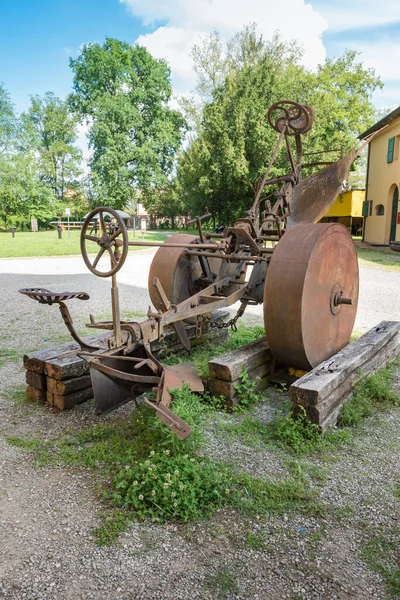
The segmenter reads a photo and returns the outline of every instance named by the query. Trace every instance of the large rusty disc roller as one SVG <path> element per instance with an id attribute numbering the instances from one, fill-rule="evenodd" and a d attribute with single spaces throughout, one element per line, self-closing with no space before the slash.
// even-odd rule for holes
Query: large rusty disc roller
<path id="1" fill-rule="evenodd" d="M 275 359 L 282 364 L 308 370 L 314 367 L 346 346 L 350 338 L 354 323 L 357 309 L 359 285 L 357 255 L 351 235 L 343 225 L 336 223 L 325 224 L 300 224 L 287 230 L 274 251 L 267 272 L 263 306 L 266 335 L 272 353 Z"/>

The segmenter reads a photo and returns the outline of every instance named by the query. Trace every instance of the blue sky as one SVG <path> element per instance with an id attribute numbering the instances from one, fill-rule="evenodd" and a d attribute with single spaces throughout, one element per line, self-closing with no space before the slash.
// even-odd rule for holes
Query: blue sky
<path id="1" fill-rule="evenodd" d="M 77 56 L 81 44 L 96 41 L 102 42 L 106 36 L 115 37 L 133 43 L 137 40 L 144 45 L 157 57 L 164 57 L 170 62 L 174 87 L 177 93 L 189 93 L 194 85 L 194 75 L 191 69 L 190 50 L 192 44 L 216 27 L 221 33 L 223 39 L 228 39 L 245 24 L 254 21 L 265 37 L 270 37 L 275 30 L 280 29 L 283 37 L 299 39 L 305 48 L 304 63 L 312 69 L 327 56 L 339 56 L 348 48 L 354 48 L 362 53 L 360 60 L 375 68 L 385 82 L 385 90 L 375 94 L 374 101 L 377 106 L 400 105 L 400 70 L 398 59 L 400 52 L 400 0 L 312 0 L 308 2 L 299 0 L 210 0 L 103 0 L 0 0 L 0 80 L 9 92 L 18 111 L 25 110 L 29 103 L 29 94 L 41 94 L 49 90 L 63 98 L 71 91 L 72 75 L 68 64 L 69 56 Z"/>

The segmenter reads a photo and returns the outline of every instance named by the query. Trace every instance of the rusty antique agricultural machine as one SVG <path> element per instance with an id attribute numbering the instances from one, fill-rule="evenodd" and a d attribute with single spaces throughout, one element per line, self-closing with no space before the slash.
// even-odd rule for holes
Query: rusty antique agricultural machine
<path id="1" fill-rule="evenodd" d="M 189 350 L 190 344 L 184 324 L 188 319 L 195 320 L 198 328 L 217 309 L 240 303 L 237 313 L 225 326 L 234 327 L 248 305 L 263 303 L 265 330 L 272 356 L 280 364 L 306 370 L 313 368 L 348 344 L 356 315 L 359 285 L 357 257 L 351 234 L 339 223 L 317 223 L 326 213 L 341 191 L 351 164 L 360 150 L 354 149 L 334 163 L 320 162 L 302 164 L 303 157 L 301 136 L 310 130 L 314 117 L 311 107 L 283 100 L 272 105 L 268 112 L 268 122 L 279 136 L 267 170 L 257 189 L 252 207 L 245 216 L 219 234 L 203 232 L 202 220 L 210 217 L 209 212 L 188 222 L 197 224 L 198 235 L 179 233 L 171 236 L 164 243 L 129 241 L 125 224 L 117 212 L 107 207 L 96 208 L 86 218 L 81 231 L 81 248 L 83 260 L 91 272 L 100 277 L 111 277 L 112 322 L 95 322 L 92 316 L 88 327 L 112 331 L 106 350 L 85 343 L 76 333 L 65 301 L 72 298 L 89 299 L 86 293 L 55 293 L 39 288 L 24 289 L 19 291 L 45 304 L 58 304 L 65 323 L 89 364 L 95 398 L 95 409 L 99 413 L 112 409 L 146 392 L 155 391 L 155 398 L 143 400 L 155 409 L 159 418 L 183 440 L 190 432 L 190 427 L 170 410 L 170 390 L 187 381 L 193 390 L 202 390 L 202 383 L 190 365 L 165 366 L 151 352 L 151 343 L 162 338 L 167 327 L 173 327 L 183 347 Z M 148 287 L 154 310 L 149 309 L 145 322 L 121 321 L 116 277 L 127 257 L 129 246 L 159 246 L 150 268 Z M 281 143 L 285 142 L 291 169 L 287 175 L 268 178 Z M 264 186 L 280 184 L 274 204 L 263 196 Z M 320 171 L 302 179 L 302 167 L 325 165 Z M 98 234 L 93 234 L 91 224 L 95 217 L 99 222 Z M 110 214 L 115 221 L 112 229 L 106 219 Z M 294 136 L 293 150 L 289 139 Z"/>

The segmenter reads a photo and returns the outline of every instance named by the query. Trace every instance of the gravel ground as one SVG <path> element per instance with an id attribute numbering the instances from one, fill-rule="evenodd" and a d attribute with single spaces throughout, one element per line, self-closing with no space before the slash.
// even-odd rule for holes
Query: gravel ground
<path id="1" fill-rule="evenodd" d="M 15 293 L 21 287 L 43 287 L 56 290 L 87 291 L 91 297 L 87 302 L 71 301 L 70 308 L 81 331 L 89 312 L 104 319 L 109 313 L 109 281 L 89 275 L 79 257 L 67 258 L 0 260 L 0 281 L 3 300 L 1 307 L 1 349 L 10 351 L 10 358 L 0 358 L 0 596 L 8 600 L 33 599 L 53 600 L 98 599 L 204 599 L 231 598 L 312 600 L 388 598 L 387 589 L 381 577 L 369 570 L 359 555 L 361 547 L 373 535 L 381 535 L 400 523 L 400 506 L 393 493 L 398 475 L 400 440 L 400 412 L 395 410 L 365 422 L 354 444 L 323 459 L 303 459 L 300 466 L 306 473 L 308 468 L 318 467 L 326 473 L 325 480 L 315 483 L 327 512 L 322 516 L 272 515 L 267 521 L 240 517 L 228 510 L 219 511 L 210 522 L 184 526 L 136 524 L 122 535 L 118 546 L 102 549 L 95 545 L 91 532 L 104 508 L 98 501 L 90 473 L 80 469 L 55 467 L 38 468 L 27 453 L 7 444 L 7 436 L 52 438 L 63 433 L 97 422 L 89 402 L 65 413 L 54 414 L 45 407 L 10 400 L 14 391 L 21 388 L 25 376 L 18 357 L 25 351 L 56 344 L 67 339 L 57 308 L 38 305 Z M 383 320 L 400 320 L 400 272 L 361 264 L 360 302 L 355 331 L 365 331 Z M 222 436 L 216 422 L 207 433 L 207 452 L 218 458 L 234 461 L 250 473 L 274 479 L 288 473 L 287 455 L 262 448 L 252 448 Z M 148 309 L 147 274 L 154 251 L 144 251 L 128 257 L 128 263 L 119 276 L 122 313 L 127 316 L 140 316 Z M 227 589 L 224 597 L 215 582 L 227 571 L 234 574 L 236 586 Z M 265 547 L 256 550 L 245 543 L 247 532 L 265 535 Z M 268 421 L 274 414 L 274 402 L 260 407 L 260 418 Z M 262 313 L 259 307 L 251 307 L 249 322 L 260 322 Z M 134 409 L 128 405 L 119 410 L 123 416 Z"/>

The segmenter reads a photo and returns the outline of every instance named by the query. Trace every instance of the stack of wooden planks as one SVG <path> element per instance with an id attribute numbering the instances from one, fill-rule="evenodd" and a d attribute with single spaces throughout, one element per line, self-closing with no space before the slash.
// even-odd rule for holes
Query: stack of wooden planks
<path id="1" fill-rule="evenodd" d="M 355 384 L 367 375 L 378 371 L 396 358 L 400 352 L 400 322 L 383 321 L 361 337 L 351 343 L 335 355 L 322 363 L 291 385 L 289 389 L 289 394 L 294 414 L 305 411 L 311 421 L 320 426 L 321 431 L 326 431 L 337 423 L 341 406 L 351 395 Z"/>
<path id="2" fill-rule="evenodd" d="M 69 409 L 93 397 L 91 381 L 87 361 L 77 355 L 79 348 L 77 342 L 69 342 L 58 346 L 36 351 L 25 355 L 23 360 L 26 371 L 27 395 L 31 400 L 51 406 L 61 410 Z M 196 328 L 195 324 L 190 324 L 185 328 L 193 346 L 206 341 L 217 341 L 221 343 L 228 335 L 228 331 L 224 329 L 212 328 L 208 324 L 203 330 L 202 335 L 196 336 Z M 162 355 L 181 350 L 183 348 L 172 329 L 166 333 L 163 340 L 152 343 L 152 351 L 162 359 Z M 107 339 L 111 334 L 107 332 L 96 336 L 85 339 L 86 343 L 100 346 L 107 350 Z M 231 314 L 227 311 L 216 311 L 210 321 L 226 320 Z"/>
<path id="3" fill-rule="evenodd" d="M 224 396 L 229 407 L 235 404 L 239 401 L 238 387 L 241 383 L 241 376 L 245 368 L 247 372 L 250 380 L 256 382 L 255 390 L 260 391 L 264 389 L 268 386 L 268 376 L 270 372 L 272 361 L 272 357 L 265 336 L 257 340 L 245 345 L 240 348 L 229 352 L 209 362 L 209 366 L 210 378 L 208 382 L 208 391 L 215 396 Z"/>

